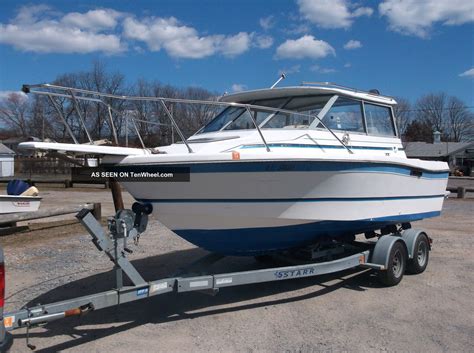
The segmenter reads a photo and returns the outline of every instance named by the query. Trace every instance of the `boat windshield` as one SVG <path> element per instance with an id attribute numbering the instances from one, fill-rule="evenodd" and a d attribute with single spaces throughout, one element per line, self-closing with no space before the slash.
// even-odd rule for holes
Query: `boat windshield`
<path id="1" fill-rule="evenodd" d="M 260 128 L 269 129 L 309 128 L 315 119 L 315 117 L 326 104 L 331 97 L 330 95 L 320 95 L 316 96 L 306 96 L 288 97 L 276 99 L 248 101 L 243 103 L 258 106 L 263 106 L 294 111 L 300 114 L 281 112 L 266 111 L 252 108 L 249 110 L 255 115 L 256 121 Z M 340 96 L 321 120 L 329 129 L 359 132 L 365 132 L 364 127 L 361 102 Z M 255 127 L 248 110 L 243 107 L 234 107 L 230 106 L 225 108 L 209 123 L 198 133 L 232 130 L 255 129 Z M 315 123 L 311 127 L 318 128 L 325 128 L 322 124 Z"/>
<path id="2" fill-rule="evenodd" d="M 243 107 L 234 107 L 230 106 L 225 108 L 212 120 L 202 129 L 198 132 L 201 133 L 212 132 L 224 130 L 231 130 L 254 129 L 255 127 L 247 109 Z M 245 104 L 249 104 L 269 107 L 274 108 L 282 108 L 285 103 L 290 99 L 285 98 L 283 99 L 276 99 L 260 100 L 243 103 Z M 251 109 L 252 114 L 256 113 L 255 120 L 259 125 L 267 119 L 272 113 L 271 111 L 266 111 Z"/>

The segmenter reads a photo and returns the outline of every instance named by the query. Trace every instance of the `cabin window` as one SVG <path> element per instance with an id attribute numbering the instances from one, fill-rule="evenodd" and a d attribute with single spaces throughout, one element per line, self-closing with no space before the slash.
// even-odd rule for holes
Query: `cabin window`
<path id="1" fill-rule="evenodd" d="M 262 128 L 274 128 L 278 129 L 285 128 L 307 128 L 310 124 L 310 117 L 292 114 L 283 113 L 279 112 L 270 120 Z"/>
<path id="2" fill-rule="evenodd" d="M 396 136 L 390 108 L 384 106 L 380 106 L 368 103 L 364 103 L 365 116 L 367 125 L 368 132 L 369 134 L 387 136 Z"/>
<path id="3" fill-rule="evenodd" d="M 264 128 L 308 128 L 311 124 L 317 115 L 325 105 L 331 96 L 306 96 L 304 97 L 296 97 L 290 100 L 284 107 L 284 109 L 296 111 L 304 115 L 281 113 L 276 114 L 273 118 L 263 125 Z M 351 131 L 356 132 L 365 132 L 363 123 L 361 103 L 355 100 L 339 97 L 330 109 L 322 119 L 323 123 L 329 128 L 335 130 Z M 316 128 L 324 128 L 322 124 L 318 124 Z"/>
<path id="4" fill-rule="evenodd" d="M 330 129 L 335 130 L 339 130 L 355 132 L 365 132 L 362 115 L 362 111 L 361 102 L 347 98 L 339 97 L 331 108 L 322 119 L 323 123 Z M 318 124 L 317 128 L 323 128 L 322 124 Z"/>
<path id="5" fill-rule="evenodd" d="M 288 103 L 285 104 L 283 108 L 287 110 L 292 110 L 304 115 L 295 114 L 281 113 L 276 114 L 262 127 L 267 128 L 308 128 L 314 119 L 314 116 L 317 115 L 327 102 L 330 96 L 304 96 L 298 97 L 291 98 Z"/>

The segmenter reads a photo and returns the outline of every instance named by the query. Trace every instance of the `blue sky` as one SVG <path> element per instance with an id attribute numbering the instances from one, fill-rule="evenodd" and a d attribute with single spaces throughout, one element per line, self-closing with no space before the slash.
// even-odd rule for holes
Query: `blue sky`
<path id="1" fill-rule="evenodd" d="M 218 92 L 269 87 L 283 70 L 288 75 L 284 85 L 297 85 L 304 81 L 329 81 L 363 89 L 377 88 L 384 94 L 407 97 L 413 102 L 423 94 L 441 91 L 457 96 L 470 106 L 474 105 L 474 2 L 463 0 L 403 0 L 363 1 L 335 0 L 243 1 L 193 1 L 189 0 L 159 1 L 45 1 L 29 2 L 2 0 L 0 4 L 0 92 L 18 90 L 23 83 L 51 82 L 58 74 L 90 69 L 93 60 L 100 59 L 113 71 L 121 71 L 129 82 L 144 78 L 180 86 L 199 86 Z"/>

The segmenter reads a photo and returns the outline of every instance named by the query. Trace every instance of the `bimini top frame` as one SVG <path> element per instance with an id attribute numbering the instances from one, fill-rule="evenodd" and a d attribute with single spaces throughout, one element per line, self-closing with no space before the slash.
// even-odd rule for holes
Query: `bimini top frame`
<path id="1" fill-rule="evenodd" d="M 228 107 L 241 107 L 247 110 L 257 131 L 268 152 L 271 151 L 258 124 L 252 111 L 265 111 L 279 113 L 291 114 L 309 118 L 316 121 L 334 137 L 349 153 L 353 153 L 351 149 L 328 127 L 324 124 L 322 120 L 326 114 L 339 97 L 335 93 L 317 115 L 311 115 L 285 109 L 241 103 L 216 101 L 157 97 L 150 97 L 119 95 L 61 86 L 49 84 L 25 84 L 22 88 L 22 92 L 40 95 L 46 95 L 49 99 L 74 142 L 79 143 L 61 112 L 54 98 L 57 97 L 71 99 L 73 103 L 74 110 L 77 112 L 81 126 L 85 131 L 88 139 L 91 144 L 93 143 L 82 116 L 78 105 L 78 101 L 87 101 L 99 103 L 105 105 L 108 111 L 108 121 L 111 128 L 115 143 L 119 145 L 117 133 L 112 117 L 113 108 L 108 103 L 104 101 L 105 98 L 121 100 L 136 101 L 146 101 L 159 103 L 183 142 L 186 146 L 189 153 L 193 153 L 193 151 L 175 120 L 172 113 L 165 103 L 178 103 Z M 136 123 L 138 120 L 132 117 L 132 124 L 143 147 L 146 148 Z M 139 120 L 146 123 L 153 123 L 147 121 Z"/>

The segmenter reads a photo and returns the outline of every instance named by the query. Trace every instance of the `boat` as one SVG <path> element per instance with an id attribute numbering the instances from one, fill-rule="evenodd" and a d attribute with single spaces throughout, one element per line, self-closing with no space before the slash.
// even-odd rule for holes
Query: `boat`
<path id="1" fill-rule="evenodd" d="M 297 86 L 252 90 L 223 96 L 218 102 L 184 100 L 156 97 L 124 97 L 76 89 L 73 99 L 147 99 L 160 103 L 181 137 L 181 141 L 154 149 L 33 142 L 21 143 L 22 148 L 93 153 L 103 156 L 102 163 L 117 173 L 148 173 L 153 179 L 118 179 L 124 188 L 139 202 L 152 205 L 155 217 L 179 236 L 201 248 L 226 255 L 250 256 L 297 249 L 333 239 L 349 240 L 362 233 L 369 237 L 399 228 L 408 228 L 411 222 L 439 215 L 442 209 L 449 172 L 448 163 L 407 158 L 396 125 L 394 114 L 395 99 L 373 90 L 368 92 L 328 83 L 313 83 Z M 185 138 L 165 103 L 211 104 L 220 106 L 221 110 L 212 120 L 189 138 Z M 68 88 L 42 84 L 25 87 L 28 93 L 65 96 Z"/>
<path id="2" fill-rule="evenodd" d="M 38 210 L 42 199 L 42 197 L 38 196 L 38 189 L 21 180 L 14 180 L 9 181 L 7 184 L 7 195 L 0 195 L 0 214 L 18 213 L 27 212 L 34 212 Z"/>
<path id="3" fill-rule="evenodd" d="M 16 213 L 25 212 L 34 212 L 38 210 L 41 202 L 42 198 L 38 196 L 32 196 L 10 195 L 0 195 L 0 214 Z"/>

